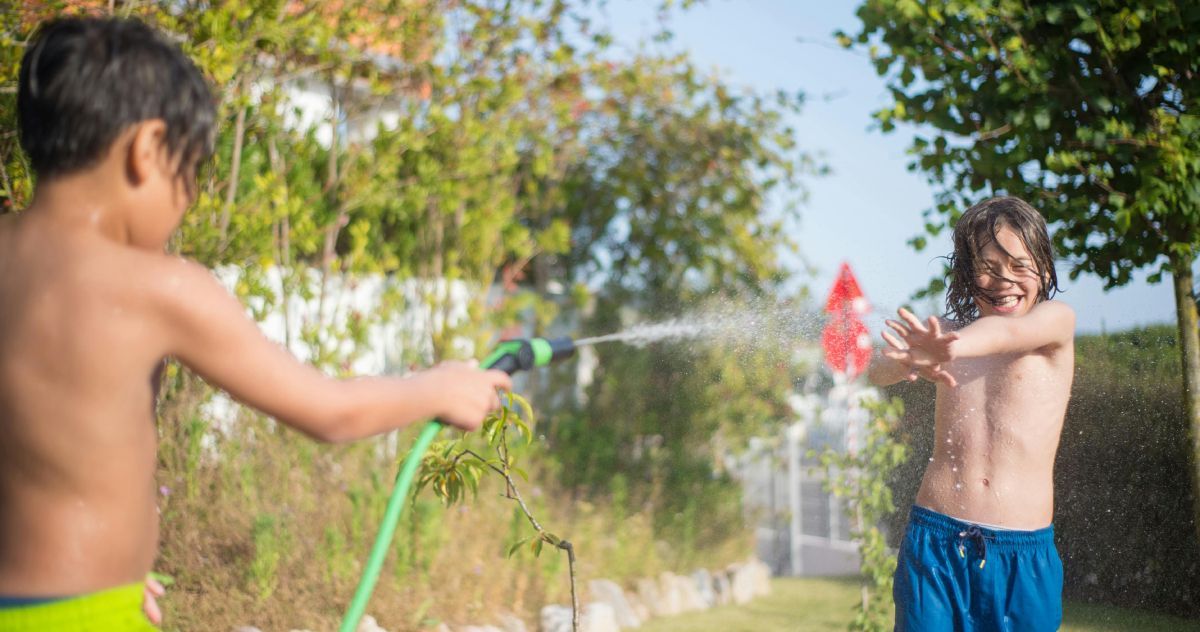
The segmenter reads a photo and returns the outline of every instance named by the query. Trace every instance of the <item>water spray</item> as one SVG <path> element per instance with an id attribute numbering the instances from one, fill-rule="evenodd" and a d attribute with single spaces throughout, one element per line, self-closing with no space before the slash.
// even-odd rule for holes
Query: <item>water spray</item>
<path id="1" fill-rule="evenodd" d="M 442 422 L 434 420 L 423 429 L 398 474 L 380 529 L 369 556 L 367 565 L 340 627 L 340 632 L 356 632 L 378 578 L 416 471 L 419 467 L 430 444 L 444 426 Z M 482 368 L 502 370 L 511 375 L 519 371 L 545 366 L 573 355 L 579 344 L 567 337 L 553 339 L 533 338 L 502 341 L 482 363 Z M 602 341 L 594 338 L 588 344 Z"/>
<path id="2" fill-rule="evenodd" d="M 481 363 L 482 368 L 502 370 L 509 374 L 544 366 L 572 356 L 577 348 L 607 342 L 620 342 L 637 347 L 660 341 L 678 341 L 700 338 L 740 342 L 752 347 L 777 348 L 778 341 L 812 336 L 817 319 L 780 306 L 758 305 L 745 310 L 719 309 L 657 323 L 636 325 L 618 333 L 574 340 L 566 337 L 553 339 L 533 338 L 502 341 Z M 380 529 L 369 556 L 367 565 L 340 628 L 340 632 L 355 632 L 377 581 L 413 478 L 429 446 L 445 424 L 435 420 L 422 430 L 398 474 Z"/>

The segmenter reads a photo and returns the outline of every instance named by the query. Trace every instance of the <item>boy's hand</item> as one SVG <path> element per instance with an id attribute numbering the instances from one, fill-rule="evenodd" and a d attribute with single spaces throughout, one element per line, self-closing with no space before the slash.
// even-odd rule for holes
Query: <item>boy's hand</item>
<path id="1" fill-rule="evenodd" d="M 900 308 L 898 313 L 903 323 L 887 319 L 886 324 L 897 333 L 899 337 L 884 330 L 882 335 L 890 346 L 882 351 L 883 355 L 899 362 L 910 368 L 908 379 L 913 382 L 918 376 L 937 382 L 942 382 L 951 387 L 957 386 L 954 377 L 943 368 L 943 364 L 952 360 L 954 356 L 951 343 L 958 339 L 958 334 L 954 332 L 944 332 L 938 319 L 932 316 L 924 323 L 906 309 Z"/>
<path id="2" fill-rule="evenodd" d="M 144 597 L 143 604 L 143 612 L 150 621 L 157 626 L 162 624 L 162 612 L 156 601 L 157 597 L 162 597 L 165 593 L 165 589 L 161 583 L 148 574 L 145 579 Z"/>
<path id="3" fill-rule="evenodd" d="M 511 377 L 504 372 L 497 370 L 480 370 L 475 363 L 450 361 L 439 364 L 425 373 L 442 404 L 438 416 L 440 420 L 460 430 L 471 431 L 478 429 L 489 412 L 501 407 L 498 390 L 511 390 Z"/>

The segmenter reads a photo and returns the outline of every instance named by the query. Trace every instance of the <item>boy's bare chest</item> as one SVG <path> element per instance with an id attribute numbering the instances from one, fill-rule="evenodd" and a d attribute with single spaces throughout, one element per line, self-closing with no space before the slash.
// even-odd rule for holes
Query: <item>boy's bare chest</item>
<path id="1" fill-rule="evenodd" d="M 947 422 L 979 420 L 984 426 L 1003 425 L 1015 429 L 1031 423 L 1041 427 L 1060 423 L 1069 393 L 1073 367 L 1057 358 L 1031 354 L 1018 356 L 1003 356 L 956 361 L 949 369 L 959 382 L 957 388 L 948 388 L 938 385 L 938 417 Z"/>

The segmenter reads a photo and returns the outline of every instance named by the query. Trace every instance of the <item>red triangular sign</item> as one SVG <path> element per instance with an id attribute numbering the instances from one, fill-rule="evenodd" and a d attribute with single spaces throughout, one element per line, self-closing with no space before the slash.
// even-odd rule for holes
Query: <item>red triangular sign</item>
<path id="1" fill-rule="evenodd" d="M 841 313 L 846 310 L 859 315 L 869 312 L 870 308 L 848 263 L 843 262 L 836 280 L 827 300 L 824 310 L 828 313 Z"/>

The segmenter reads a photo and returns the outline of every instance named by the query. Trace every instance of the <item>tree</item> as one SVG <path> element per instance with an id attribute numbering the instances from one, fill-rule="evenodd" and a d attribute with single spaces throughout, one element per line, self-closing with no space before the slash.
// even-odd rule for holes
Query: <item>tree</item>
<path id="1" fill-rule="evenodd" d="M 365 326 L 414 306 L 430 313 L 427 345 L 404 342 L 404 367 L 467 352 L 456 340 L 484 341 L 532 304 L 544 324 L 553 310 L 516 282 L 528 278 L 536 291 L 557 280 L 614 289 L 598 298 L 600 315 L 613 315 L 623 304 L 666 311 L 717 288 L 762 291 L 781 275 L 774 248 L 782 240 L 781 219 L 761 213 L 767 194 L 792 186 L 807 165 L 781 121 L 795 99 L 736 93 L 718 79 L 701 76 L 684 58 L 643 52 L 634 59 L 608 59 L 609 35 L 588 21 L 590 0 L 339 0 L 51 0 L 0 0 L 0 191 L 16 212 L 29 203 L 33 180 L 15 136 L 16 69 L 39 20 L 79 12 L 139 17 L 171 34 L 208 77 L 219 104 L 216 157 L 201 169 L 198 201 L 186 215 L 171 249 L 202 263 L 237 270 L 236 293 L 260 316 L 279 311 L 287 321 L 289 297 L 319 298 L 368 273 L 428 284 L 427 295 L 384 301 L 379 310 L 349 318 L 292 314 L 312 362 L 333 373 L 366 344 Z M 324 596 L 266 617 L 266 625 L 284 626 L 284 616 L 325 616 L 339 607 L 337 593 L 287 570 L 313 566 L 304 547 L 283 547 L 286 533 L 298 543 L 321 542 L 333 583 L 344 582 L 364 541 L 389 463 L 390 442 L 325 449 L 294 440 L 262 419 L 246 417 L 228 437 L 214 431 L 202 405 L 210 389 L 172 366 L 160 404 L 162 477 L 183 489 L 164 512 L 164 567 L 186 582 L 191 571 L 236 582 L 251 576 L 256 594 L 285 598 L 291 589 Z M 703 359 L 672 352 L 669 366 L 654 365 L 646 352 L 626 358 L 613 349 L 609 378 L 642 389 L 595 396 L 592 415 L 621 414 L 614 436 L 630 445 L 633 437 L 657 432 L 672 452 L 654 461 L 653 473 L 683 495 L 667 498 L 660 514 L 693 531 L 717 490 L 730 519 L 741 517 L 731 484 L 712 485 L 712 432 L 739 431 L 786 412 L 780 398 L 791 380 L 775 361 L 748 365 L 718 351 Z M 183 627 L 229 625 L 251 605 L 229 602 L 227 592 L 204 592 L 175 614 Z M 219 568 L 190 566 L 194 551 L 235 548 L 240 537 L 221 516 L 252 517 L 256 556 L 248 570 L 223 557 Z M 445 279 L 473 289 L 468 316 L 451 323 Z M 440 544 L 412 536 L 407 564 L 415 568 L 431 565 Z M 274 519 L 288 507 L 321 507 L 311 520 Z M 640 419 L 621 408 L 618 393 L 639 400 Z M 491 286 L 502 283 L 509 300 L 497 307 Z M 657 392 L 637 383 L 647 366 Z M 276 474 L 290 484 L 251 484 Z M 298 114 L 297 95 L 318 106 Z M 613 471 L 593 471 L 596 481 L 612 481 Z"/>
<path id="2" fill-rule="evenodd" d="M 571 227 L 571 250 L 556 259 L 549 271 L 583 284 L 601 279 L 585 332 L 617 332 L 633 318 L 645 321 L 705 307 L 727 312 L 733 304 L 766 315 L 779 308 L 778 287 L 784 271 L 776 255 L 790 244 L 783 227 L 798 198 L 801 177 L 819 169 L 797 145 L 785 118 L 800 105 L 796 96 L 741 93 L 697 71 L 685 57 L 658 58 L 642 55 L 625 62 L 601 63 L 585 76 L 586 94 L 595 94 L 583 116 L 579 134 L 592 149 L 565 172 L 563 213 Z M 699 340 L 693 345 L 662 344 L 643 349 L 612 345 L 595 348 L 599 360 L 587 400 L 577 415 L 559 414 L 549 434 L 557 454 L 573 467 L 564 474 L 569 484 L 605 489 L 614 470 L 627 474 L 634 507 L 644 503 L 654 509 L 657 529 L 677 544 L 671 549 L 687 554 L 711 549 L 743 530 L 738 490 L 728 476 L 718 476 L 721 453 L 751 434 L 792 416 L 786 400 L 798 372 L 786 342 L 778 348 L 739 348 L 724 341 Z M 789 202 L 774 215 L 763 209 L 768 198 Z"/>
<path id="3" fill-rule="evenodd" d="M 1195 114 L 1200 94 L 1200 5 L 1162 0 L 1068 0 L 1035 4 L 1019 0 L 866 0 L 857 12 L 864 26 L 854 38 L 838 33 L 842 45 L 867 48 L 878 72 L 889 83 L 893 104 L 875 114 L 886 133 L 902 122 L 916 125 L 919 135 L 912 144 L 913 170 L 922 170 L 939 190 L 936 207 L 926 211 L 926 232 L 935 235 L 954 222 L 965 208 L 984 197 L 1005 193 L 1029 199 L 1053 225 L 1055 246 L 1069 258 L 1071 279 L 1085 273 L 1098 275 L 1109 289 L 1129 283 L 1135 270 L 1148 269 L 1151 283 L 1172 275 L 1180 340 L 1184 401 L 1190 425 L 1193 488 L 1200 493 L 1200 338 L 1193 271 L 1200 239 L 1200 119 Z M 911 241 L 918 250 L 926 245 L 923 235 Z M 1200 496 L 1197 492 L 1196 525 L 1200 530 Z"/>

